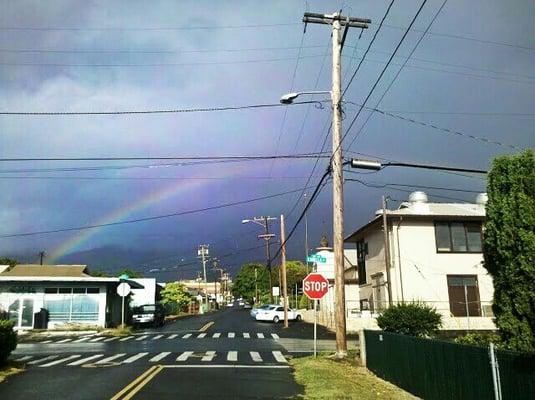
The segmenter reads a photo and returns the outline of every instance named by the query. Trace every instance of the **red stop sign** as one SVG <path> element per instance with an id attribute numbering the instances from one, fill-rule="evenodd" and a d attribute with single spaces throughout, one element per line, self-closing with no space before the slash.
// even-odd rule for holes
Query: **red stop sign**
<path id="1" fill-rule="evenodd" d="M 318 273 L 310 273 L 304 278 L 303 283 L 303 291 L 306 296 L 310 299 L 320 299 L 328 292 L 329 286 L 328 280 L 322 275 Z"/>

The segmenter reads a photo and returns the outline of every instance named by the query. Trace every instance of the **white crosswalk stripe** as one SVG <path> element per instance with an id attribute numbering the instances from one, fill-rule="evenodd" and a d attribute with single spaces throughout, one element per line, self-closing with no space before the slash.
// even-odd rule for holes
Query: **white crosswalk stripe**
<path id="1" fill-rule="evenodd" d="M 34 357 L 32 356 L 26 356 L 19 358 L 14 360 L 14 361 L 19 362 L 27 361 L 31 359 L 32 358 Z"/>
<path id="2" fill-rule="evenodd" d="M 120 353 L 103 359 L 96 362 L 95 364 L 102 364 L 113 361 L 114 360 L 118 358 L 122 357 L 126 355 L 126 353 Z"/>
<path id="3" fill-rule="evenodd" d="M 263 339 L 264 338 L 264 334 L 262 333 L 257 333 L 257 337 Z"/>
<path id="4" fill-rule="evenodd" d="M 110 337 L 112 338 L 108 338 L 104 340 L 104 342 L 108 342 L 113 341 L 119 339 L 119 337 Z"/>
<path id="5" fill-rule="evenodd" d="M 79 339 L 73 341 L 73 343 L 78 343 L 82 342 L 87 341 L 93 337 L 91 336 L 86 336 L 88 337 L 83 337 Z"/>
<path id="6" fill-rule="evenodd" d="M 238 357 L 238 352 L 236 351 L 229 351 L 227 354 L 227 361 L 231 361 L 233 362 L 237 361 Z"/>
<path id="7" fill-rule="evenodd" d="M 135 339 L 136 341 L 140 341 L 145 339 L 149 336 L 147 335 L 143 335 Z"/>
<path id="8" fill-rule="evenodd" d="M 229 332 L 228 334 L 228 338 L 234 338 L 235 337 L 235 333 L 233 332 Z"/>
<path id="9" fill-rule="evenodd" d="M 274 333 L 271 334 L 271 335 L 273 339 L 277 339 L 276 340 L 280 339 L 279 335 L 278 335 Z"/>
<path id="10" fill-rule="evenodd" d="M 70 342 L 74 339 L 70 338 L 66 338 L 68 339 L 64 339 L 56 342 L 57 343 L 65 343 Z"/>
<path id="11" fill-rule="evenodd" d="M 186 334 L 181 338 L 186 339 L 192 336 L 192 334 L 190 333 L 188 334 Z"/>
<path id="12" fill-rule="evenodd" d="M 159 334 L 161 335 L 158 335 L 152 338 L 152 340 L 157 340 L 163 337 L 165 335 Z"/>
<path id="13" fill-rule="evenodd" d="M 73 359 L 81 357 L 81 355 L 73 355 L 57 360 L 44 364 L 39 365 L 39 367 L 48 367 L 52 366 L 65 362 L 69 361 Z"/>
<path id="14" fill-rule="evenodd" d="M 202 357 L 201 361 L 206 362 L 212 361 L 216 354 L 216 352 L 214 351 L 206 351 L 205 355 Z"/>
<path id="15" fill-rule="evenodd" d="M 287 361 L 283 354 L 279 351 L 272 351 L 272 353 L 277 362 L 286 363 L 287 363 Z"/>
<path id="16" fill-rule="evenodd" d="M 128 337 L 121 338 L 120 341 L 125 341 L 129 340 L 133 338 L 133 336 L 126 336 Z"/>
<path id="17" fill-rule="evenodd" d="M 51 355 L 53 356 L 49 356 L 35 360 L 29 362 L 27 363 L 33 365 L 36 364 L 49 360 L 55 359 L 59 357 L 59 355 Z"/>
<path id="18" fill-rule="evenodd" d="M 157 355 L 153 357 L 148 361 L 152 362 L 157 362 L 168 356 L 172 352 L 162 352 Z"/>
<path id="19" fill-rule="evenodd" d="M 103 354 L 96 354 L 98 355 L 94 355 L 84 358 L 75 361 L 67 364 L 69 366 L 75 366 L 84 364 L 89 361 L 99 358 L 103 356 Z"/>
<path id="20" fill-rule="evenodd" d="M 221 335 L 221 333 L 214 333 L 212 337 L 215 338 L 219 338 Z"/>
<path id="21" fill-rule="evenodd" d="M 244 332 L 243 335 L 243 337 L 248 339 L 249 337 L 250 339 L 250 334 L 246 332 Z"/>
<path id="22" fill-rule="evenodd" d="M 142 352 L 123 360 L 122 364 L 123 363 L 132 363 L 135 361 L 140 359 L 149 354 L 150 353 L 144 352 Z"/>
<path id="23" fill-rule="evenodd" d="M 263 361 L 262 358 L 258 352 L 251 351 L 250 353 L 251 357 L 254 362 L 261 362 Z"/>
<path id="24" fill-rule="evenodd" d="M 198 335 L 197 338 L 204 338 L 206 335 L 206 333 L 202 333 Z"/>
<path id="25" fill-rule="evenodd" d="M 176 361 L 185 361 L 195 352 L 191 351 L 187 351 L 185 352 L 184 352 L 177 357 Z"/>
<path id="26" fill-rule="evenodd" d="M 103 336 L 99 337 L 97 337 L 93 339 L 89 340 L 89 342 L 97 342 L 102 340 L 106 338 Z"/>
<path id="27" fill-rule="evenodd" d="M 171 335 L 166 339 L 173 339 L 177 337 L 179 335 L 177 334 L 173 334 Z"/>

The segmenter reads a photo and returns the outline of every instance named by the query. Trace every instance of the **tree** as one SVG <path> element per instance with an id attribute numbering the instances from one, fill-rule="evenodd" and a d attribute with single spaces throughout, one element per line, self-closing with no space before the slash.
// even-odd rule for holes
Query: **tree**
<path id="1" fill-rule="evenodd" d="M 0 257 L 0 265 L 8 265 L 11 267 L 12 267 L 18 264 L 18 261 L 7 257 Z"/>
<path id="2" fill-rule="evenodd" d="M 90 271 L 89 274 L 90 276 L 95 277 L 108 277 L 108 274 L 104 271 Z"/>
<path id="3" fill-rule="evenodd" d="M 269 294 L 270 289 L 269 286 L 269 273 L 264 265 L 256 263 L 249 263 L 243 265 L 233 281 L 232 291 L 234 296 L 243 298 L 249 302 L 253 302 L 253 298 L 256 296 L 255 292 L 257 286 L 258 288 L 258 297 L 261 299 L 265 299 Z M 256 270 L 256 281 L 255 278 L 255 268 Z"/>
<path id="4" fill-rule="evenodd" d="M 532 151 L 527 151 L 517 155 L 499 157 L 494 160 L 492 168 L 488 175 L 488 202 L 486 208 L 486 218 L 483 245 L 484 265 L 493 278 L 494 288 L 494 296 L 493 307 L 496 323 L 506 347 L 513 350 L 531 352 L 535 352 L 535 159 Z"/>
<path id="5" fill-rule="evenodd" d="M 286 261 L 286 266 L 287 286 L 290 292 L 297 283 L 300 287 L 302 281 L 307 275 L 307 266 L 300 261 Z M 275 276 L 278 280 L 278 271 L 280 270 L 280 266 L 275 267 Z"/>
<path id="6" fill-rule="evenodd" d="M 125 274 L 129 276 L 129 278 L 134 278 L 132 279 L 139 278 L 143 278 L 143 276 L 140 272 L 127 268 L 126 268 L 119 272 L 118 276 Z"/>
<path id="7" fill-rule="evenodd" d="M 173 312 L 180 311 L 189 304 L 192 298 L 187 289 L 182 283 L 178 282 L 168 282 L 165 286 L 160 292 L 161 298 L 161 303 L 167 306 L 167 309 L 173 311 Z"/>

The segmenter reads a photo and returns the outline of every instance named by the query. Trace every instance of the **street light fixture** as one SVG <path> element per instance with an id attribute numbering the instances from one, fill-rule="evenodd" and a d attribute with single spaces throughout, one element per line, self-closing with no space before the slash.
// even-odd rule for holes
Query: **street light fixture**
<path id="1" fill-rule="evenodd" d="M 455 167 L 431 165 L 425 164 L 420 164 L 397 162 L 387 162 L 383 163 L 379 161 L 375 160 L 368 160 L 352 158 L 350 164 L 352 168 L 372 170 L 377 171 L 381 170 L 386 167 L 392 166 L 397 167 L 405 167 L 423 169 L 436 170 L 458 172 L 486 174 L 489 172 L 485 170 L 472 169 Z"/>
<path id="2" fill-rule="evenodd" d="M 311 95 L 318 94 L 327 94 L 331 95 L 331 91 L 305 91 L 301 92 L 296 92 L 288 93 L 284 95 L 280 98 L 280 103 L 283 104 L 292 104 L 295 99 L 301 95 L 307 94 Z"/>

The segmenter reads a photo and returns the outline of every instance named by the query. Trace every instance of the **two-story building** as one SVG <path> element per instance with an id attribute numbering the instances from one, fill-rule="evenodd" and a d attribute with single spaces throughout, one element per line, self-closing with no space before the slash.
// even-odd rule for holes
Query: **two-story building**
<path id="1" fill-rule="evenodd" d="M 482 225 L 485 219 L 486 194 L 479 194 L 475 203 L 431 203 L 424 192 L 413 192 L 407 201 L 401 204 L 397 210 L 386 210 L 387 236 L 383 232 L 383 210 L 377 211 L 375 218 L 345 239 L 346 245 L 354 246 L 357 252 L 358 284 L 360 307 L 363 313 L 372 316 L 391 304 L 414 301 L 423 302 L 436 308 L 443 316 L 443 330 L 482 330 L 495 329 L 492 312 L 493 286 L 492 279 L 483 266 L 482 247 Z M 388 263 L 385 257 L 386 246 L 389 250 Z"/>

